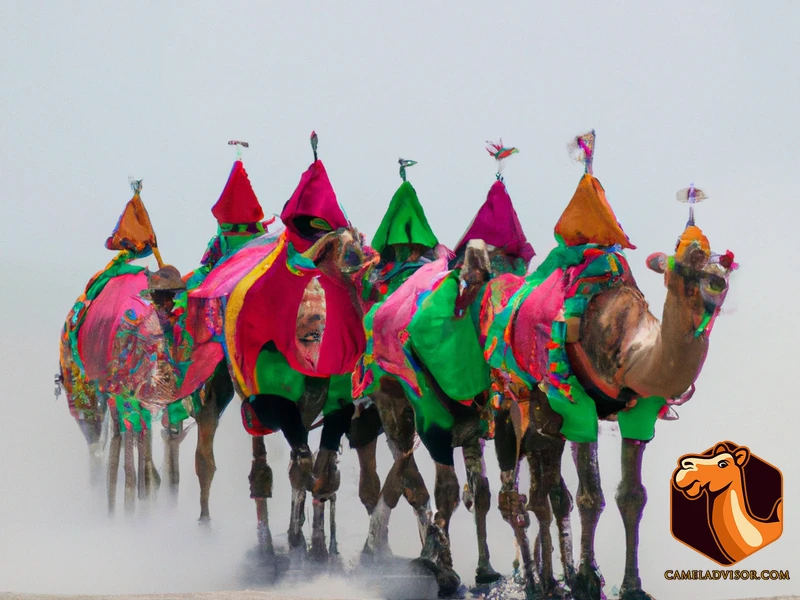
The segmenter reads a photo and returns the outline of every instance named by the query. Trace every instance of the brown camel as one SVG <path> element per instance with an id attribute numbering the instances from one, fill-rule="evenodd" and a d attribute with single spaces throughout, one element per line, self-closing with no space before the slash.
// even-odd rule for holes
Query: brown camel
<path id="1" fill-rule="evenodd" d="M 251 496 L 256 505 L 258 541 L 261 552 L 267 556 L 275 555 L 268 517 L 267 499 L 272 495 L 273 472 L 268 463 L 264 435 L 280 430 L 292 447 L 289 476 L 292 487 L 292 506 L 289 531 L 290 548 L 305 555 L 306 545 L 302 530 L 305 519 L 304 507 L 307 493 L 311 491 L 314 501 L 311 553 L 314 558 L 325 558 L 330 554 L 338 554 L 335 527 L 335 500 L 340 481 L 335 456 L 320 450 L 315 463 L 304 439 L 322 410 L 328 389 L 328 382 L 322 378 L 307 378 L 305 392 L 293 409 L 293 403 L 275 397 L 268 412 L 269 421 L 259 425 L 261 431 L 252 428 L 253 460 L 249 477 Z M 351 226 L 322 234 L 303 255 L 328 277 L 347 285 L 354 310 L 362 311 L 363 305 L 354 281 L 362 281 L 377 262 L 377 255 L 364 245 L 361 235 Z M 201 489 L 201 521 L 209 521 L 209 492 L 214 472 L 213 442 L 221 413 L 234 391 L 243 400 L 243 414 L 246 420 L 256 417 L 248 404 L 248 395 L 243 389 L 230 362 L 226 360 L 218 366 L 210 385 L 214 391 L 207 395 L 203 408 L 197 416 L 198 438 L 196 467 Z M 374 504 L 374 487 L 379 487 L 375 458 L 377 427 L 368 427 L 372 441 L 358 450 L 362 473 L 362 483 L 358 491 L 362 501 L 369 511 Z M 314 289 L 307 290 L 308 302 L 301 306 L 298 315 L 298 334 L 311 341 L 301 347 L 304 353 L 314 355 L 313 344 L 319 341 L 320 336 L 312 335 L 310 323 L 320 307 L 313 302 Z M 325 502 L 331 500 L 330 527 L 330 544 L 326 546 L 324 523 Z M 343 432 L 360 420 L 356 418 L 343 424 Z M 298 413 L 299 423 L 294 423 L 292 414 Z M 238 294 L 234 289 L 232 299 Z"/>
<path id="2" fill-rule="evenodd" d="M 595 405 L 596 418 L 627 418 L 627 414 L 648 404 L 663 415 L 668 403 L 662 399 L 678 399 L 694 386 L 708 351 L 710 327 L 727 294 L 729 273 L 735 266 L 732 255 L 712 256 L 708 241 L 691 220 L 680 238 L 674 257 L 655 254 L 648 258 L 648 268 L 664 274 L 667 292 L 661 324 L 649 311 L 647 302 L 631 278 L 623 276 L 617 284 L 592 296 L 581 318 L 566 323 L 566 351 L 578 381 Z M 550 447 L 551 455 L 541 466 L 544 484 L 531 491 L 531 505 L 543 531 L 549 526 L 550 510 L 546 505 L 547 495 L 557 489 L 564 438 L 565 417 L 541 389 L 524 385 L 520 379 L 495 370 L 492 375 L 505 397 L 498 419 L 496 442 L 499 451 L 513 455 L 530 421 L 533 443 Z M 605 503 L 599 477 L 596 440 L 575 442 L 573 452 L 580 483 L 576 498 L 582 523 L 580 567 L 570 585 L 575 598 L 598 598 L 603 584 L 594 557 L 594 533 Z M 647 497 L 641 479 L 642 455 L 652 434 L 633 439 L 623 432 L 622 477 L 616 497 L 626 531 L 626 566 L 620 597 L 626 599 L 650 598 L 642 589 L 638 569 L 638 528 Z M 517 464 L 501 464 L 503 487 L 499 498 L 502 515 L 517 529 L 524 526 L 525 499 L 517 493 Z M 525 565 L 529 586 L 553 597 L 560 593 L 552 577 L 551 545 L 541 550 L 541 568 L 535 573 L 532 561 Z"/>
<path id="3" fill-rule="evenodd" d="M 763 519 L 755 517 L 749 505 L 747 491 L 744 484 L 744 468 L 750 457 L 749 448 L 741 446 L 732 450 L 722 443 L 714 448 L 713 456 L 693 455 L 682 456 L 678 462 L 679 466 L 673 473 L 673 486 L 682 492 L 687 499 L 694 500 L 707 496 L 709 524 L 719 547 L 727 557 L 736 563 L 780 537 L 783 526 L 783 510 L 782 501 L 778 500 L 769 518 Z"/>

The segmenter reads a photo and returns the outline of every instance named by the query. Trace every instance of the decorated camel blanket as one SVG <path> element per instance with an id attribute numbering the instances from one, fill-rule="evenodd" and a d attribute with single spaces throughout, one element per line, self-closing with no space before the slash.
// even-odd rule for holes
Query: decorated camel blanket
<path id="1" fill-rule="evenodd" d="M 627 260 L 619 246 L 606 247 L 593 244 L 569 247 L 560 242 L 536 271 L 527 277 L 504 276 L 490 282 L 481 303 L 481 341 L 488 364 L 496 373 L 507 373 L 530 389 L 537 384 L 546 394 L 551 408 L 564 418 L 561 434 L 569 441 L 584 442 L 596 441 L 598 429 L 596 405 L 571 368 L 567 351 L 567 321 L 582 316 L 592 297 L 605 290 L 624 285 L 635 285 Z M 649 440 L 653 437 L 655 420 L 666 403 L 663 398 L 641 398 L 634 407 L 617 414 L 622 436 L 631 439 Z"/>
<path id="2" fill-rule="evenodd" d="M 225 301 L 240 282 L 249 273 L 274 250 L 281 231 L 260 236 L 226 257 L 221 258 L 200 283 L 186 294 L 185 328 L 193 343 L 192 359 L 177 395 L 181 398 L 186 398 L 203 386 L 217 367 L 225 358 L 225 343 L 223 325 L 224 319 Z"/>

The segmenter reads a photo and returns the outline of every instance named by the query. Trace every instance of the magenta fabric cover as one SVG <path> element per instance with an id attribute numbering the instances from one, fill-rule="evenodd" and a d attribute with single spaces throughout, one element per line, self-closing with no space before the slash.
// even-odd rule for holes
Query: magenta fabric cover
<path id="1" fill-rule="evenodd" d="M 504 183 L 498 180 L 491 187 L 486 200 L 479 210 L 469 227 L 456 246 L 454 252 L 459 252 L 470 240 L 479 239 L 493 246 L 504 249 L 507 254 L 521 258 L 527 262 L 531 260 L 535 253 L 533 247 L 528 242 Z"/>
<path id="2" fill-rule="evenodd" d="M 122 275 L 111 278 L 89 307 L 84 321 L 78 333 L 78 353 L 83 361 L 87 380 L 105 381 L 108 376 L 108 368 L 112 361 L 112 351 L 116 334 L 129 308 L 137 316 L 152 308 L 149 302 L 139 296 L 147 287 L 147 277 L 145 271 L 139 273 Z"/>
<path id="3" fill-rule="evenodd" d="M 304 252 L 312 246 L 312 241 L 302 238 L 292 219 L 303 216 L 324 219 L 334 230 L 350 225 L 348 220 L 339 204 L 322 161 L 317 160 L 304 172 L 296 189 L 280 215 L 280 219 L 291 233 L 290 239 L 298 252 Z"/>
<path id="4" fill-rule="evenodd" d="M 235 324 L 235 348 L 228 348 L 231 357 L 237 361 L 246 383 L 251 390 L 256 390 L 255 368 L 259 353 L 267 342 L 273 341 L 292 369 L 309 376 L 326 377 L 351 373 L 366 344 L 361 312 L 354 305 L 350 293 L 344 285 L 315 269 L 290 271 L 287 265 L 288 241 L 280 250 L 273 263 L 247 290 Z M 325 327 L 319 348 L 319 353 L 312 365 L 297 338 L 298 311 L 306 289 L 315 277 L 325 295 Z"/>

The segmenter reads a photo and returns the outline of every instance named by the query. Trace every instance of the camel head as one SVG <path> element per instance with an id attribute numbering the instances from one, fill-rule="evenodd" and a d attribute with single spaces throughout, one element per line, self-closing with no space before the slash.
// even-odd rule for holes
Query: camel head
<path id="1" fill-rule="evenodd" d="M 665 276 L 665 283 L 669 290 L 688 299 L 694 311 L 699 313 L 716 314 L 721 307 L 727 294 L 730 274 L 739 266 L 734 262 L 734 254 L 729 251 L 721 255 L 712 252 L 707 238 L 699 227 L 690 223 L 679 238 L 674 255 L 670 257 L 663 253 L 652 254 L 647 259 L 648 268 Z"/>
<path id="2" fill-rule="evenodd" d="M 351 281 L 359 280 L 372 270 L 380 259 L 379 253 L 367 245 L 363 235 L 358 232 L 354 227 L 350 226 L 331 231 L 319 237 L 309 249 L 302 256 L 311 261 L 323 273 L 335 280 L 347 279 Z"/>
<path id="3" fill-rule="evenodd" d="M 707 491 L 712 494 L 723 491 L 731 485 L 741 480 L 741 470 L 748 461 L 750 455 L 748 447 L 738 447 L 731 450 L 724 444 L 718 444 L 714 449 L 712 456 L 694 455 L 684 455 L 678 460 L 679 467 L 673 472 L 673 484 L 687 499 L 695 499 L 701 496 L 703 492 Z"/>
<path id="4" fill-rule="evenodd" d="M 455 314 L 460 317 L 477 297 L 484 284 L 492 277 L 491 253 L 483 240 L 473 239 L 467 243 L 463 262 L 459 276 L 459 292 L 456 301 Z"/>

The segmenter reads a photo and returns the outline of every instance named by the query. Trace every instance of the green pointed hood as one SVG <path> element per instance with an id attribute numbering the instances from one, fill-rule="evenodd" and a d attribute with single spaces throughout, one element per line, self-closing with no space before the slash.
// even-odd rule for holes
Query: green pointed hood
<path id="1" fill-rule="evenodd" d="M 395 244 L 418 244 L 432 249 L 437 245 L 438 241 L 429 224 L 414 188 L 408 181 L 404 181 L 394 195 L 381 223 L 376 232 L 371 245 L 377 252 L 383 252 L 387 246 Z"/>

